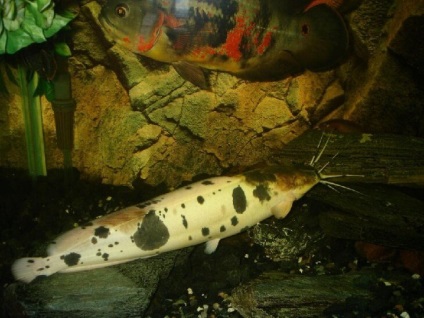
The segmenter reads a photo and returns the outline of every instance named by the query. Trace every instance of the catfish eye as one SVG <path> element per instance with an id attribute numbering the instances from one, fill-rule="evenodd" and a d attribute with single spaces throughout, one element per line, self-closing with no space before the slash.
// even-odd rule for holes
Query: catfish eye
<path id="1" fill-rule="evenodd" d="M 118 17 L 123 18 L 124 18 L 128 15 L 129 11 L 129 9 L 127 5 L 125 4 L 118 4 L 115 8 L 115 13 Z"/>

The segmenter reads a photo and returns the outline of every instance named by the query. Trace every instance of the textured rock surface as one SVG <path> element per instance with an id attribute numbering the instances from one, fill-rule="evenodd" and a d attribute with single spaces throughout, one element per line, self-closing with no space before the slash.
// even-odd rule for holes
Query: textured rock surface
<path id="1" fill-rule="evenodd" d="M 359 124 L 367 131 L 397 133 L 413 135 L 422 135 L 424 131 L 423 119 L 424 97 L 422 82 L 417 74 L 420 70 L 420 63 L 422 56 L 421 41 L 417 31 L 423 24 L 422 18 L 423 6 L 422 2 L 409 0 L 403 1 L 364 0 L 359 8 L 351 13 L 349 20 L 355 42 L 356 55 L 341 67 L 344 87 L 346 87 L 346 103 L 327 118 L 343 118 L 351 120 Z M 416 48 L 412 49 L 408 47 L 407 43 L 417 43 Z"/>
<path id="2" fill-rule="evenodd" d="M 368 132 L 390 132 L 417 135 L 423 134 L 423 108 L 424 94 L 416 75 L 422 71 L 422 50 L 417 32 L 422 26 L 423 3 L 410 0 L 400 1 L 363 0 L 360 6 L 347 15 L 353 38 L 354 53 L 336 72 L 314 73 L 308 72 L 298 77 L 271 83 L 250 83 L 224 73 L 210 72 L 211 91 L 203 91 L 182 79 L 172 67 L 130 53 L 112 44 L 107 34 L 101 33 L 97 19 L 99 4 L 90 1 L 82 10 L 82 14 L 72 25 L 72 42 L 73 56 L 70 60 L 74 94 L 77 104 L 75 119 L 75 148 L 73 152 L 73 165 L 87 178 L 113 184 L 130 185 L 136 180 L 152 185 L 164 184 L 171 188 L 200 175 L 218 175 L 234 167 L 238 169 L 266 161 L 268 157 L 279 152 L 286 143 L 324 119 L 341 118 L 357 121 Z M 0 101 L 0 120 L 3 124 L 0 129 L 1 166 L 25 168 L 25 148 L 18 92 L 10 83 L 11 96 Z M 43 100 L 47 164 L 49 168 L 62 167 L 62 155 L 56 147 L 52 112 L 50 104 Z"/>
<path id="3" fill-rule="evenodd" d="M 286 143 L 302 133 L 331 111 L 341 105 L 344 99 L 344 91 L 334 72 L 308 73 L 293 79 L 270 83 L 249 83 L 223 73 L 210 72 L 211 91 L 203 91 L 182 79 L 173 68 L 129 53 L 109 43 L 107 34 L 100 34 L 96 19 L 99 9 L 97 3 L 91 2 L 83 9 L 83 13 L 75 23 L 72 45 L 75 54 L 70 60 L 73 84 L 73 93 L 77 103 L 75 118 L 75 148 L 73 152 L 73 164 L 85 177 L 106 183 L 128 185 L 139 179 L 151 185 L 165 184 L 171 188 L 198 175 L 219 175 L 228 168 L 250 166 L 264 161 L 271 155 L 279 151 Z M 46 143 L 48 168 L 61 167 L 61 153 L 55 148 L 52 112 L 46 102 L 44 108 L 45 135 L 49 137 Z M 1 165 L 20 167 L 25 167 L 25 151 L 22 146 L 19 152 L 2 143 L 3 153 Z M 15 136 L 17 128 L 22 130 L 22 122 L 13 119 L 17 127 L 2 131 L 2 135 Z M 20 105 L 15 103 L 10 106 L 16 109 Z M 2 116 L 9 118 L 9 113 Z"/>

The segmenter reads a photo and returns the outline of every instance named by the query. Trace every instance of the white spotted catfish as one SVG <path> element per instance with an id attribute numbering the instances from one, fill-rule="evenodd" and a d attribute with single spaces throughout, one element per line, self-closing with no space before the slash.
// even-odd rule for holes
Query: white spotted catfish
<path id="1" fill-rule="evenodd" d="M 291 210 L 293 202 L 301 197 L 318 183 L 336 184 L 324 180 L 335 176 L 325 176 L 313 167 L 320 156 L 310 165 L 281 165 L 258 169 L 230 177 L 224 176 L 211 178 L 186 186 L 143 203 L 111 213 L 67 232 L 60 236 L 48 247 L 48 257 L 29 257 L 16 260 L 12 266 L 12 272 L 17 280 L 28 283 L 40 276 L 48 276 L 58 272 L 67 273 L 94 269 L 122 263 L 141 258 L 148 258 L 166 252 L 206 242 L 205 253 L 213 253 L 217 247 L 219 240 L 242 232 L 273 215 L 278 218 L 284 218 Z"/>
<path id="2" fill-rule="evenodd" d="M 313 71 L 320 71 L 332 68 L 345 57 L 349 44 L 349 36 L 344 20 L 334 8 L 341 5 L 342 0 L 200 0 L 106 0 L 99 17 L 101 23 L 108 34 L 118 43 L 134 52 L 162 62 L 172 63 L 181 76 L 202 88 L 208 86 L 201 68 L 227 72 L 250 81 L 269 81 L 278 80 L 301 73 L 306 69 Z"/>

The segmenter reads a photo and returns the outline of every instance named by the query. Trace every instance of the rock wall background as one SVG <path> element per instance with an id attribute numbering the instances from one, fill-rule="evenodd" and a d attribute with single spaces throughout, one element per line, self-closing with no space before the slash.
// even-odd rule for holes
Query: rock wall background
<path id="1" fill-rule="evenodd" d="M 80 16 L 71 24 L 72 34 L 70 44 L 73 54 L 70 61 L 74 97 L 77 103 L 75 118 L 75 148 L 73 152 L 73 163 L 84 178 L 116 185 L 131 185 L 138 182 L 155 186 L 161 184 L 171 188 L 194 178 L 206 175 L 218 175 L 266 162 L 269 157 L 283 151 L 286 143 L 324 120 L 338 118 L 352 120 L 369 132 L 384 132 L 422 136 L 424 132 L 423 47 L 420 30 L 424 27 L 424 1 L 364 0 L 359 7 L 346 15 L 353 39 L 352 52 L 349 57 L 337 70 L 321 73 L 307 72 L 298 77 L 270 83 L 250 83 L 224 73 L 210 72 L 212 91 L 203 91 L 182 79 L 171 67 L 137 56 L 111 44 L 107 36 L 101 32 L 96 18 L 100 7 L 96 2 L 89 2 L 82 7 Z M 8 88 L 11 94 L 0 99 L 0 166 L 26 169 L 26 152 L 18 89 L 10 82 Z M 43 99 L 47 168 L 52 169 L 62 167 L 62 155 L 56 146 L 53 112 L 49 103 Z"/>

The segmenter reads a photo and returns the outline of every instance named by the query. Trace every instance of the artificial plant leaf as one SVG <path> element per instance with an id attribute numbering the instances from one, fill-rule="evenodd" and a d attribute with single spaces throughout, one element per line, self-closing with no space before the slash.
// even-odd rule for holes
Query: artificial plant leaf
<path id="1" fill-rule="evenodd" d="M 72 53 L 68 45 L 64 42 L 55 42 L 54 45 L 55 53 L 59 55 L 60 56 L 65 57 L 69 57 L 73 54 Z"/>
<path id="2" fill-rule="evenodd" d="M 27 4 L 26 9 L 28 14 L 25 15 L 25 18 L 33 18 L 35 23 L 39 28 L 46 29 L 50 27 L 52 23 L 54 16 L 53 4 L 52 3 L 49 9 L 42 12 L 39 11 L 37 1 L 33 2 L 31 1 L 27 1 Z"/>
<path id="3" fill-rule="evenodd" d="M 55 98 L 55 94 L 54 85 L 52 81 L 43 79 L 42 81 L 43 83 L 44 94 L 46 98 L 49 102 L 52 102 Z"/>
<path id="4" fill-rule="evenodd" d="M 53 101 L 55 96 L 54 95 L 54 87 L 52 81 L 47 80 L 40 78 L 38 82 L 38 84 L 34 92 L 34 95 L 32 96 L 40 96 L 45 95 L 45 96 L 49 102 Z"/>
<path id="5" fill-rule="evenodd" d="M 16 19 L 15 18 L 16 12 L 16 2 L 14 1 L 5 1 L 4 5 L 2 2 L 2 13 L 3 19 L 12 20 Z"/>
<path id="6" fill-rule="evenodd" d="M 5 29 L 4 31 L 0 36 L 0 54 L 2 54 L 6 53 L 6 49 L 7 37 L 8 33 Z"/>
<path id="7" fill-rule="evenodd" d="M 44 30 L 44 34 L 47 38 L 55 34 L 56 33 L 70 22 L 75 16 L 74 14 L 70 19 L 69 15 L 62 15 L 56 14 L 52 24 L 48 29 Z"/>
<path id="8" fill-rule="evenodd" d="M 26 82 L 28 82 L 28 83 L 34 79 L 34 77 L 35 71 L 26 67 L 25 69 L 26 71 L 25 77 L 26 75 Z"/>
<path id="9" fill-rule="evenodd" d="M 44 87 L 43 82 L 45 81 L 41 80 L 38 83 L 38 84 L 33 93 L 33 97 L 42 96 L 44 93 Z"/>
<path id="10" fill-rule="evenodd" d="M 14 53 L 22 48 L 27 46 L 34 42 L 30 35 L 23 30 L 19 29 L 11 32 L 8 32 L 8 38 L 6 42 L 6 53 L 10 54 L 14 54 Z"/>
<path id="11" fill-rule="evenodd" d="M 34 16 L 33 16 L 28 15 L 25 19 L 21 26 L 21 30 L 22 29 L 28 34 L 29 34 L 33 41 L 32 44 L 33 42 L 40 43 L 46 41 L 46 38 L 43 31 L 38 25 Z"/>
<path id="12" fill-rule="evenodd" d="M 37 0 L 38 11 L 41 12 L 45 11 L 46 10 L 55 5 L 54 4 L 51 0 Z"/>

